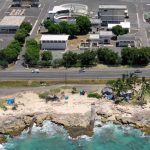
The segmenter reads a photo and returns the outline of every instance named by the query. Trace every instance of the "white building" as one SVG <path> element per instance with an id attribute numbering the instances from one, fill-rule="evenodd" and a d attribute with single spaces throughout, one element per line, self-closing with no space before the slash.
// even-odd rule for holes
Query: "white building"
<path id="1" fill-rule="evenodd" d="M 24 20 L 26 18 L 23 16 L 6 16 L 1 20 L 0 25 L 0 33 L 10 34 L 14 34 L 16 31 L 20 26 Z"/>
<path id="2" fill-rule="evenodd" d="M 40 38 L 41 48 L 43 50 L 64 50 L 68 47 L 67 46 L 69 35 L 42 35 L 41 40 Z"/>
<path id="3" fill-rule="evenodd" d="M 99 34 L 91 34 L 89 35 L 89 39 L 91 43 L 104 44 L 110 44 L 111 42 L 111 38 L 115 35 L 111 32 L 113 31 L 100 31 Z"/>
<path id="4" fill-rule="evenodd" d="M 135 35 L 129 34 L 125 34 L 127 35 L 121 35 L 117 37 L 117 42 L 116 46 L 121 47 L 136 47 L 136 40 Z"/>
<path id="5" fill-rule="evenodd" d="M 128 15 L 127 6 L 125 5 L 99 5 L 99 8 L 98 15 L 102 22 L 102 25 L 106 26 L 111 23 L 115 23 L 117 24 L 121 22 L 124 22 L 125 19 Z"/>
<path id="6" fill-rule="evenodd" d="M 128 30 L 130 33 L 130 29 L 131 27 L 130 22 L 122 22 L 119 24 L 108 24 L 108 28 L 106 29 L 111 30 L 112 30 L 113 27 L 119 25 L 123 28 L 129 29 Z"/>
<path id="7" fill-rule="evenodd" d="M 88 6 L 83 4 L 71 3 L 67 3 L 69 4 L 58 5 L 60 6 L 54 6 L 53 10 L 52 10 L 48 12 L 49 16 L 49 18 L 53 21 L 57 23 L 61 21 L 67 21 L 71 23 L 74 23 L 75 22 L 75 18 L 78 16 L 87 16 L 88 14 Z"/>

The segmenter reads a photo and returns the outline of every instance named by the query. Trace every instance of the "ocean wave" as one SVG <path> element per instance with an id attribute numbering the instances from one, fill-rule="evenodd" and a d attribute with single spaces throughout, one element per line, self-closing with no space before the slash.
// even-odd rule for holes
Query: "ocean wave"
<path id="1" fill-rule="evenodd" d="M 37 125 L 35 124 L 34 124 L 31 130 L 31 134 L 44 133 L 48 135 L 48 136 L 52 136 L 56 134 L 64 134 L 62 135 L 66 134 L 67 134 L 67 133 L 63 126 L 59 125 L 56 124 L 50 121 L 46 121 L 48 120 L 44 121 L 42 127 L 35 126 Z"/>
<path id="2" fill-rule="evenodd" d="M 93 138 L 86 135 L 82 135 L 75 138 L 72 138 L 72 137 L 68 135 L 68 139 L 73 140 L 79 140 L 84 139 L 85 141 L 89 141 Z"/>
<path id="3" fill-rule="evenodd" d="M 0 150 L 5 150 L 4 146 L 1 144 L 0 145 Z"/>

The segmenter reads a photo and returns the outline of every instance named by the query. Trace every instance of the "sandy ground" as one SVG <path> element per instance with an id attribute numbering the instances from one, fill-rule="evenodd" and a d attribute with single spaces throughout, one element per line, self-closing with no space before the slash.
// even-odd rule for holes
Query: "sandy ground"
<path id="1" fill-rule="evenodd" d="M 7 105 L 8 110 L 4 111 L 5 110 L 0 109 L 0 119 L 2 120 L 7 118 L 12 117 L 20 116 L 26 114 L 43 113 L 47 112 L 51 113 L 52 112 L 55 114 L 83 114 L 83 115 L 89 112 L 91 112 L 91 105 L 94 101 L 96 108 L 96 110 L 98 110 L 103 114 L 112 114 L 110 115 L 114 117 L 118 115 L 119 115 L 123 117 L 131 117 L 135 116 L 136 118 L 140 117 L 140 118 L 144 117 L 148 120 L 149 120 L 150 108 L 150 103 L 149 103 L 143 107 L 135 105 L 135 106 L 129 104 L 123 105 L 115 105 L 112 101 L 106 100 L 104 98 L 99 100 L 94 98 L 88 98 L 86 94 L 84 96 L 80 96 L 80 94 L 79 93 L 75 94 L 70 94 L 72 93 L 68 91 L 70 90 L 64 90 L 64 94 L 65 96 L 69 96 L 69 99 L 67 101 L 60 93 L 56 95 L 59 97 L 59 101 L 51 102 L 46 103 L 44 99 L 39 98 L 39 96 L 38 92 L 32 92 L 30 91 L 19 93 L 14 94 L 10 96 L 1 96 L 0 99 L 13 98 L 15 98 L 15 103 L 18 105 L 17 110 L 12 110 L 12 105 L 11 107 Z"/>
<path id="2" fill-rule="evenodd" d="M 23 92 L 25 93 L 15 94 L 11 96 L 4 96 L 0 98 L 15 98 L 15 103 L 18 104 L 17 110 L 12 110 L 12 107 L 8 106 L 8 110 L 4 111 L 5 110 L 0 109 L 0 118 L 12 116 L 18 116 L 22 114 L 34 113 L 45 112 L 49 112 L 53 111 L 56 113 L 60 114 L 77 113 L 83 114 L 89 112 L 91 109 L 91 103 L 92 103 L 97 99 L 92 98 L 88 98 L 85 94 L 85 96 L 81 96 L 78 94 L 65 93 L 65 95 L 69 96 L 69 100 L 65 100 L 63 96 L 63 98 L 60 97 L 60 101 L 58 102 L 50 102 L 46 103 L 44 99 L 40 99 L 37 93 L 31 92 Z"/>

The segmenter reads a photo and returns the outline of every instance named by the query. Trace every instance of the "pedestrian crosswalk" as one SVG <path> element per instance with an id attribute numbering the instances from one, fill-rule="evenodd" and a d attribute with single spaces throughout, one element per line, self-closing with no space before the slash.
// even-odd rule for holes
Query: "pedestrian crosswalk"
<path id="1" fill-rule="evenodd" d="M 9 15 L 12 16 L 23 16 L 25 12 L 25 9 L 12 9 L 12 10 Z"/>

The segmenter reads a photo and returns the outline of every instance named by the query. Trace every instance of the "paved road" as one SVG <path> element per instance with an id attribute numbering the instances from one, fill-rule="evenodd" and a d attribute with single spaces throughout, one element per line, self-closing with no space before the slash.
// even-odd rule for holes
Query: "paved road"
<path id="1" fill-rule="evenodd" d="M 125 70 L 121 70 L 99 71 L 93 71 L 89 70 L 85 72 L 79 73 L 81 72 L 75 71 L 70 71 L 68 70 L 64 71 L 60 71 L 42 72 L 38 73 L 24 72 L 0 72 L 0 80 L 66 80 L 64 81 L 71 79 L 105 79 L 118 78 L 122 77 L 122 74 L 131 73 L 131 72 L 133 73 L 135 69 L 126 70 L 125 68 Z M 139 74 L 140 77 L 144 76 L 146 77 L 150 77 L 150 70 L 148 69 L 143 69 L 141 74 Z"/>
<path id="2" fill-rule="evenodd" d="M 149 25 L 148 23 L 144 22 L 143 13 L 144 15 L 143 0 L 136 0 L 135 4 L 136 6 L 137 12 L 138 22 L 139 28 L 139 32 L 137 34 L 138 38 L 139 36 L 142 42 L 142 45 L 146 47 L 150 45 L 149 41 L 148 40 L 146 29 Z"/>

